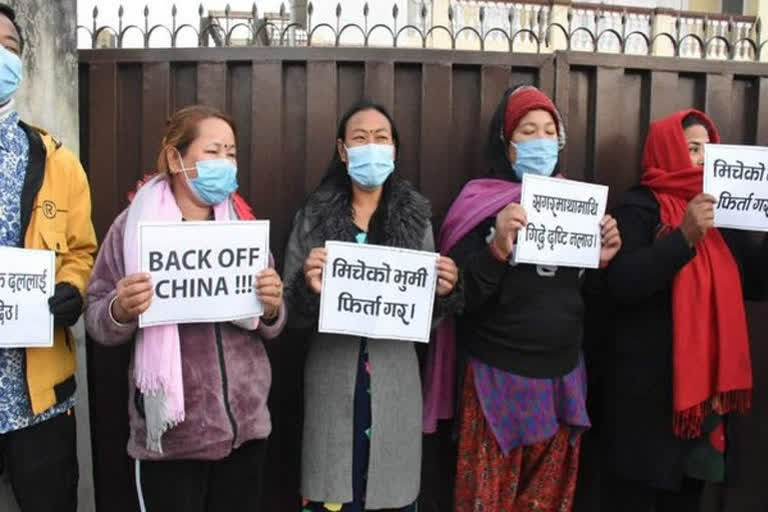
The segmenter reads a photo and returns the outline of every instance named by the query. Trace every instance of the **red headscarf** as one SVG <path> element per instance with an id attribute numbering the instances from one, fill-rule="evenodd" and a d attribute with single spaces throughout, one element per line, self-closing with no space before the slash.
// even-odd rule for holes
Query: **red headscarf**
<path id="1" fill-rule="evenodd" d="M 751 404 L 752 373 L 745 311 L 739 269 L 720 232 L 711 228 L 696 247 L 696 256 L 678 272 L 672 287 L 673 331 L 673 389 L 674 431 L 677 436 L 687 438 L 700 437 L 702 420 L 712 411 L 723 414 L 733 411 L 746 411 Z M 683 119 L 691 114 L 696 115 L 707 130 L 712 143 L 720 143 L 720 138 L 714 123 L 704 113 L 692 109 L 679 112 L 651 124 L 643 154 L 644 174 L 641 183 L 653 192 L 660 205 L 661 223 L 671 229 L 677 228 L 682 222 L 688 202 L 703 191 L 703 169 L 692 165 L 682 126 Z"/>

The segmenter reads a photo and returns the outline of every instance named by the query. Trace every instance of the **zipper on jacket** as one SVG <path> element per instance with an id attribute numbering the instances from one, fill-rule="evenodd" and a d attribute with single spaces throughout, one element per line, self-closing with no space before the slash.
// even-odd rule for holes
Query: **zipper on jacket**
<path id="1" fill-rule="evenodd" d="M 220 327 L 218 324 L 214 324 L 216 339 L 219 363 L 221 375 L 223 394 L 223 399 L 226 412 L 232 428 L 233 434 L 232 446 L 234 447 L 237 437 L 238 432 L 236 423 L 230 407 L 228 392 L 228 383 L 226 367 L 223 348 L 222 337 Z"/>

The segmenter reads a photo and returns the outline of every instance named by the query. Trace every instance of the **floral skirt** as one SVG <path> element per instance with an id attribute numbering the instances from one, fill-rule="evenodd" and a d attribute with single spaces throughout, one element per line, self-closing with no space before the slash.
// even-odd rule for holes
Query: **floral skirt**
<path id="1" fill-rule="evenodd" d="M 553 438 L 533 445 L 518 447 L 505 456 L 487 423 L 477 396 L 470 365 L 464 380 L 455 497 L 455 512 L 568 512 L 572 509 L 578 470 L 580 439 L 573 440 L 571 429 L 562 426 Z"/>

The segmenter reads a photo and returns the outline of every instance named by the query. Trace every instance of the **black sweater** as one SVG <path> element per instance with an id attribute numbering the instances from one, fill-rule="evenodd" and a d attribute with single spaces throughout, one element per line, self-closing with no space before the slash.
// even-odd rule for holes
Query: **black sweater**
<path id="1" fill-rule="evenodd" d="M 490 252 L 487 240 L 496 219 L 488 218 L 464 237 L 450 253 L 462 271 L 465 304 L 464 313 L 458 320 L 459 341 L 470 354 L 487 364 L 522 376 L 536 378 L 553 378 L 567 374 L 577 365 L 582 338 L 584 306 L 580 292 L 584 271 L 576 268 L 556 267 L 543 267 L 527 264 L 512 265 L 498 261 Z"/>
<path id="2" fill-rule="evenodd" d="M 622 477 L 643 482 L 652 487 L 674 489 L 680 486 L 690 443 L 674 437 L 672 427 L 672 327 L 671 288 L 674 277 L 695 255 L 679 228 L 657 238 L 660 225 L 660 209 L 654 195 L 646 187 L 636 187 L 627 193 L 622 203 L 613 213 L 618 222 L 623 242 L 623 248 L 604 274 L 604 282 L 609 293 L 602 318 L 612 335 L 606 337 L 602 352 L 604 356 L 604 412 L 602 426 L 609 471 Z M 745 299 L 763 299 L 768 281 L 768 266 L 761 264 L 768 256 L 768 244 L 755 242 L 755 234 L 743 231 L 720 230 L 740 269 Z"/>

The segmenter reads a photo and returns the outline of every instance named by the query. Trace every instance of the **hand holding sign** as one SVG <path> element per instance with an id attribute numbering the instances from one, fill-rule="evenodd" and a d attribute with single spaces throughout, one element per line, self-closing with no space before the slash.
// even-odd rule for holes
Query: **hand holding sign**
<path id="1" fill-rule="evenodd" d="M 611 215 L 605 215 L 601 221 L 601 242 L 602 246 L 600 254 L 600 268 L 605 268 L 616 255 L 620 249 L 622 244 L 617 222 Z"/>
<path id="2" fill-rule="evenodd" d="M 282 297 L 283 284 L 281 279 L 277 272 L 272 268 L 268 268 L 257 275 L 256 288 L 256 292 L 260 300 L 264 307 L 264 317 L 267 321 L 276 317 L 283 300 Z"/>
<path id="3" fill-rule="evenodd" d="M 447 296 L 452 292 L 458 279 L 458 269 L 455 263 L 450 257 L 440 256 L 437 262 L 437 279 L 438 277 L 436 292 L 438 296 Z"/>
<path id="4" fill-rule="evenodd" d="M 75 324 L 82 313 L 83 309 L 83 299 L 78 289 L 69 283 L 65 282 L 56 283 L 54 295 L 48 299 L 50 311 L 54 316 L 54 323 L 56 326 L 69 327 Z"/>
<path id="5" fill-rule="evenodd" d="M 134 321 L 151 306 L 153 294 L 153 288 L 150 275 L 145 273 L 138 273 L 127 276 L 119 281 L 118 280 L 116 298 L 112 305 L 112 316 L 117 322 L 124 323 L 129 323 Z"/>
<path id="6" fill-rule="evenodd" d="M 714 207 L 716 200 L 713 196 L 704 193 L 696 196 L 688 203 L 684 217 L 680 227 L 681 231 L 691 247 L 695 246 L 704 236 L 708 230 L 714 226 L 714 217 L 715 219 Z"/>
<path id="7" fill-rule="evenodd" d="M 313 248 L 304 264 L 305 280 L 310 289 L 316 294 L 320 294 L 322 287 L 322 275 L 323 269 L 326 263 L 327 255 L 327 250 L 324 248 Z"/>
<path id="8" fill-rule="evenodd" d="M 507 255 L 512 254 L 518 231 L 523 228 L 527 223 L 527 215 L 526 210 L 519 204 L 515 203 L 511 203 L 500 211 L 496 217 L 495 236 L 493 242 L 496 247 L 502 254 Z"/>

